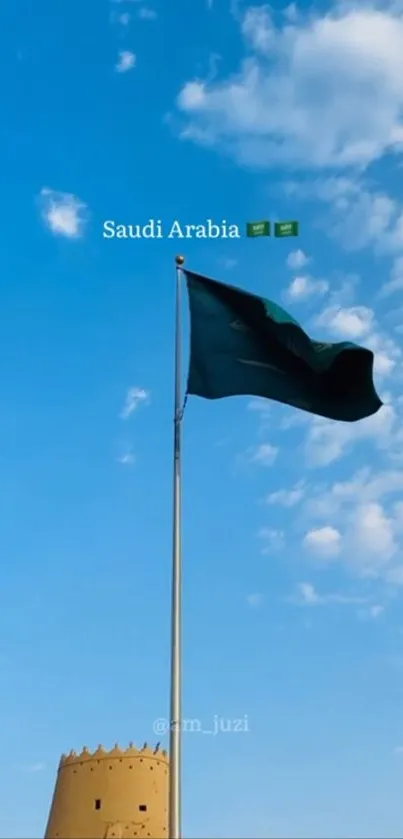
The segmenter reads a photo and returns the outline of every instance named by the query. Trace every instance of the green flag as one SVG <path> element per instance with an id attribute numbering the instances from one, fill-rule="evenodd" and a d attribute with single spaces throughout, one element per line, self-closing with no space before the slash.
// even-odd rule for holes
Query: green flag
<path id="1" fill-rule="evenodd" d="M 187 393 L 210 399 L 215 399 L 238 395 L 254 395 L 278 401 L 330 419 L 354 422 L 376 413 L 382 404 L 373 384 L 373 352 L 349 342 L 332 344 L 313 341 L 296 321 L 274 302 L 185 270 L 189 297 L 191 324 L 190 362 Z"/>
<path id="2" fill-rule="evenodd" d="M 247 237 L 270 236 L 270 221 L 262 221 L 260 222 L 249 222 L 246 227 L 247 231 Z"/>
<path id="3" fill-rule="evenodd" d="M 275 237 L 280 237 L 299 236 L 299 223 L 296 221 L 289 221 L 287 222 L 280 222 L 274 224 L 274 233 Z"/>

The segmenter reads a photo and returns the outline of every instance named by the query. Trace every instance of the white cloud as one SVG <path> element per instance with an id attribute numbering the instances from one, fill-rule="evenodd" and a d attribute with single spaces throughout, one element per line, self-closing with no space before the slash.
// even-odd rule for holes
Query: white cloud
<path id="1" fill-rule="evenodd" d="M 272 405 L 269 400 L 261 398 L 254 398 L 247 402 L 247 410 L 255 414 L 258 420 L 258 431 L 259 439 L 264 439 L 267 435 L 271 433 Z M 249 451 L 249 456 L 251 454 L 256 456 L 256 448 L 255 451 Z"/>
<path id="2" fill-rule="evenodd" d="M 329 296 L 329 305 L 334 305 L 348 307 L 355 303 L 356 290 L 360 282 L 360 278 L 357 274 L 353 274 L 336 271 L 333 276 L 334 281 L 332 284 L 334 287 Z"/>
<path id="3" fill-rule="evenodd" d="M 232 155 L 241 163 L 255 167 L 282 164 L 317 167 L 335 166 L 366 166 L 388 152 L 401 152 L 403 145 L 403 18 L 389 6 L 377 9 L 364 5 L 357 8 L 340 4 L 331 11 L 319 14 L 294 15 L 295 25 L 275 26 L 268 6 L 248 8 L 242 17 L 241 28 L 246 47 L 251 53 L 234 76 L 207 86 L 199 82 L 190 82 L 183 87 L 178 99 L 178 107 L 189 119 L 183 136 L 216 145 Z M 189 101 L 189 84 L 198 85 L 198 96 Z"/>
<path id="4" fill-rule="evenodd" d="M 378 569 L 378 566 L 387 564 L 397 551 L 397 545 L 395 541 L 393 523 L 391 519 L 386 514 L 381 504 L 376 502 L 359 504 L 355 510 L 352 524 L 351 541 L 358 554 L 363 558 L 362 566 L 364 573 L 371 574 Z"/>
<path id="5" fill-rule="evenodd" d="M 264 416 L 268 416 L 271 412 L 271 408 L 269 400 L 261 398 L 256 398 L 248 402 L 247 407 L 248 410 L 256 412 L 259 414 L 263 414 Z"/>
<path id="6" fill-rule="evenodd" d="M 304 539 L 305 546 L 320 556 L 326 558 L 331 558 L 337 555 L 340 551 L 342 538 L 340 532 L 335 528 L 329 525 L 321 528 L 312 530 L 305 534 Z"/>
<path id="7" fill-rule="evenodd" d="M 358 339 L 368 334 L 372 326 L 374 318 L 374 314 L 371 309 L 361 306 L 346 308 L 337 305 L 326 308 L 319 316 L 316 321 L 317 326 L 326 327 L 341 337 L 352 339 Z"/>
<path id="8" fill-rule="evenodd" d="M 339 216 L 339 223 L 334 232 L 339 238 L 343 238 L 346 245 L 355 251 L 371 245 L 374 249 L 389 250 L 393 240 L 399 215 L 399 207 L 393 199 L 386 194 L 367 187 L 362 180 L 353 180 L 345 178 L 330 179 L 319 187 L 319 198 L 322 191 L 322 199 L 332 203 L 333 209 Z"/>
<path id="9" fill-rule="evenodd" d="M 276 33 L 272 21 L 269 6 L 252 6 L 246 9 L 242 24 L 242 32 L 245 38 L 256 52 L 265 54 L 273 48 L 275 43 Z"/>
<path id="10" fill-rule="evenodd" d="M 67 238 L 76 239 L 82 236 L 87 219 L 87 206 L 78 198 L 72 194 L 60 192 L 47 188 L 42 188 L 40 195 L 40 201 L 42 217 L 47 226 L 54 235 L 63 236 Z"/>
<path id="11" fill-rule="evenodd" d="M 385 450 L 393 444 L 394 434 L 397 423 L 397 415 L 392 405 L 384 404 L 377 413 L 356 423 L 339 423 L 319 417 L 315 417 L 311 420 L 305 445 L 305 453 L 308 466 L 324 467 L 334 462 L 346 454 L 355 443 L 370 440 L 377 448 Z"/>
<path id="12" fill-rule="evenodd" d="M 323 605 L 328 604 L 351 605 L 361 604 L 367 601 L 365 598 L 336 593 L 331 593 L 323 595 L 317 592 L 313 584 L 307 582 L 298 584 L 298 601 L 304 605 Z M 383 607 L 372 607 L 372 610 L 381 608 Z"/>
<path id="13" fill-rule="evenodd" d="M 326 518 L 337 515 L 338 513 L 360 501 L 360 503 L 368 504 L 374 502 L 378 502 L 397 493 L 403 493 L 403 472 L 398 470 L 387 470 L 376 473 L 367 467 L 356 472 L 350 480 L 344 481 L 336 481 L 330 488 L 322 486 L 315 492 L 311 486 L 309 499 L 306 506 L 307 513 L 311 516 Z"/>
<path id="14" fill-rule="evenodd" d="M 126 419 L 142 404 L 147 404 L 149 400 L 149 392 L 141 388 L 135 387 L 130 387 L 127 393 L 124 406 L 120 415 L 121 419 Z"/>
<path id="15" fill-rule="evenodd" d="M 392 270 L 390 280 L 382 286 L 380 294 L 381 297 L 387 297 L 395 293 L 403 290 L 403 256 L 400 256 L 395 259 Z"/>
<path id="16" fill-rule="evenodd" d="M 305 253 L 300 249 L 296 249 L 298 250 L 293 251 L 288 255 L 286 265 L 292 270 L 299 270 L 303 268 L 308 264 L 309 260 Z"/>
<path id="17" fill-rule="evenodd" d="M 342 175 L 327 178 L 311 179 L 301 182 L 287 182 L 284 188 L 288 199 L 311 201 L 317 200 L 327 205 L 329 210 L 328 216 L 322 214 L 318 223 L 325 233 L 338 241 L 347 251 L 359 251 L 369 246 L 378 254 L 393 254 L 401 252 L 403 247 L 403 204 L 383 192 L 373 189 L 372 185 L 368 185 L 363 178 Z"/>
<path id="18" fill-rule="evenodd" d="M 374 373 L 379 379 L 389 376 L 395 369 L 397 364 L 401 358 L 401 349 L 390 337 L 379 333 L 374 333 L 366 339 L 366 346 L 374 352 Z"/>
<path id="19" fill-rule="evenodd" d="M 136 57 L 134 53 L 130 51 L 120 51 L 119 54 L 117 63 L 115 68 L 118 73 L 124 73 L 129 71 L 135 67 L 136 61 Z"/>
<path id="20" fill-rule="evenodd" d="M 158 16 L 156 11 L 148 7 L 141 7 L 139 10 L 138 14 L 139 18 L 140 18 L 144 20 L 153 20 L 157 19 L 157 15 Z"/>
<path id="21" fill-rule="evenodd" d="M 303 602 L 307 604 L 317 604 L 320 600 L 319 596 L 316 591 L 314 587 L 311 583 L 299 583 L 298 588 L 299 594 Z"/>
<path id="22" fill-rule="evenodd" d="M 128 447 L 118 458 L 118 462 L 123 465 L 133 465 L 135 462 L 135 456 L 133 452 L 131 447 Z"/>
<path id="23" fill-rule="evenodd" d="M 399 586 L 403 585 L 403 569 L 401 564 L 403 527 L 403 504 L 400 499 L 391 504 L 392 496 L 403 497 L 403 472 L 392 469 L 377 473 L 367 467 L 355 473 L 350 480 L 335 483 L 329 487 L 325 485 L 310 488 L 310 495 L 304 507 L 304 518 L 323 519 L 327 527 L 312 531 L 316 533 L 331 526 L 341 534 L 339 559 L 357 575 L 381 579 L 392 585 Z M 369 616 L 375 617 L 375 613 Z"/>
<path id="24" fill-rule="evenodd" d="M 257 608 L 261 606 L 263 602 L 264 599 L 262 594 L 258 593 L 252 593 L 254 594 L 249 594 L 247 597 L 247 601 L 248 605 L 252 608 Z"/>
<path id="25" fill-rule="evenodd" d="M 293 507 L 299 503 L 303 499 L 306 489 L 304 482 L 300 481 L 292 489 L 288 490 L 282 489 L 268 495 L 266 500 L 269 505 L 273 505 L 277 504 L 284 507 L 289 508 Z"/>
<path id="26" fill-rule="evenodd" d="M 189 82 L 183 89 L 180 94 L 180 102 L 182 108 L 188 111 L 197 110 L 198 108 L 204 100 L 205 90 L 205 85 L 197 81 Z"/>
<path id="27" fill-rule="evenodd" d="M 334 305 L 326 308 L 316 319 L 316 325 L 327 329 L 337 337 L 355 341 L 364 340 L 367 347 L 374 352 L 374 374 L 379 378 L 384 378 L 390 375 L 401 357 L 401 349 L 391 338 L 376 330 L 376 323 L 374 313 L 370 308 L 362 306 L 343 307 L 339 305 Z"/>
<path id="28" fill-rule="evenodd" d="M 283 14 L 287 20 L 291 23 L 295 23 L 299 18 L 299 14 L 296 3 L 293 2 L 283 9 Z"/>
<path id="29" fill-rule="evenodd" d="M 314 295 L 323 295 L 329 290 L 329 283 L 324 280 L 316 280 L 308 276 L 303 275 L 295 277 L 288 287 L 286 293 L 287 299 L 293 301 L 303 300 L 313 296 Z"/>
<path id="30" fill-rule="evenodd" d="M 264 444 L 260 444 L 251 455 L 250 460 L 263 466 L 272 466 L 277 457 L 278 453 L 278 448 L 268 443 Z"/>
<path id="31" fill-rule="evenodd" d="M 262 554 L 267 554 L 283 549 L 285 542 L 285 536 L 283 531 L 264 527 L 258 533 L 258 537 L 262 543 L 262 548 L 261 550 Z"/>
<path id="32" fill-rule="evenodd" d="M 372 621 L 377 620 L 384 612 L 386 608 L 382 605 L 378 604 L 374 604 L 374 605 L 360 609 L 358 612 L 358 617 L 363 620 L 368 621 L 368 620 Z"/>
<path id="33" fill-rule="evenodd" d="M 307 426 L 311 422 L 312 418 L 308 413 L 295 411 L 291 411 L 287 410 L 286 416 L 283 416 L 280 422 L 280 428 L 285 431 L 298 427 L 303 426 Z"/>
<path id="34" fill-rule="evenodd" d="M 131 17 L 130 13 L 126 12 L 121 14 L 118 17 L 118 21 L 121 25 L 126 26 L 128 26 L 130 22 L 131 18 Z"/>

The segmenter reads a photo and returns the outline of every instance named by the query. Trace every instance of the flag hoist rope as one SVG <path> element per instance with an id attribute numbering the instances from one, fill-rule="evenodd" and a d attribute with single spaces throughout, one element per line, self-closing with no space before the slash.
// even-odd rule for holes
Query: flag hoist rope
<path id="1" fill-rule="evenodd" d="M 181 635 L 182 600 L 181 511 L 181 426 L 183 415 L 181 380 L 182 370 L 182 308 L 181 303 L 182 281 L 182 267 L 184 263 L 184 257 L 176 256 L 176 306 L 175 329 L 175 391 L 174 414 L 174 476 L 173 499 L 173 539 L 171 629 L 170 718 L 170 740 L 169 745 L 170 761 L 169 784 L 169 839 L 181 839 L 181 792 L 182 774 L 181 770 L 182 756 L 182 662 Z"/>

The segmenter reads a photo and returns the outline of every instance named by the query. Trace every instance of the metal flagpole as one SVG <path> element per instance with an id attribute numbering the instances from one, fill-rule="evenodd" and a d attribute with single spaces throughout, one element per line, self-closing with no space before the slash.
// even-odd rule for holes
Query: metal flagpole
<path id="1" fill-rule="evenodd" d="M 182 570 L 181 543 L 181 425 L 183 414 L 181 388 L 181 277 L 184 257 L 176 256 L 176 316 L 175 339 L 175 393 L 174 416 L 174 482 L 172 590 L 171 666 L 170 725 L 170 741 L 169 745 L 170 759 L 169 788 L 169 839 L 181 839 L 181 768 L 182 736 L 181 725 L 182 721 L 181 708 L 182 691 L 181 654 Z"/>

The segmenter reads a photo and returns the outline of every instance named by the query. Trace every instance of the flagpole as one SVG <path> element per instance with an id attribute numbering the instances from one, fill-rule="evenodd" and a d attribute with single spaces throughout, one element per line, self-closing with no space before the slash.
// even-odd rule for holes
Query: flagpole
<path id="1" fill-rule="evenodd" d="M 174 471 L 173 534 L 171 632 L 170 740 L 169 744 L 170 760 L 169 787 L 169 839 L 181 839 L 181 774 L 182 740 L 181 722 L 182 676 L 181 626 L 182 610 L 182 567 L 181 544 L 181 424 L 182 420 L 181 365 L 181 275 L 185 257 L 177 256 L 175 260 L 176 266 L 175 370 L 174 436 Z"/>

